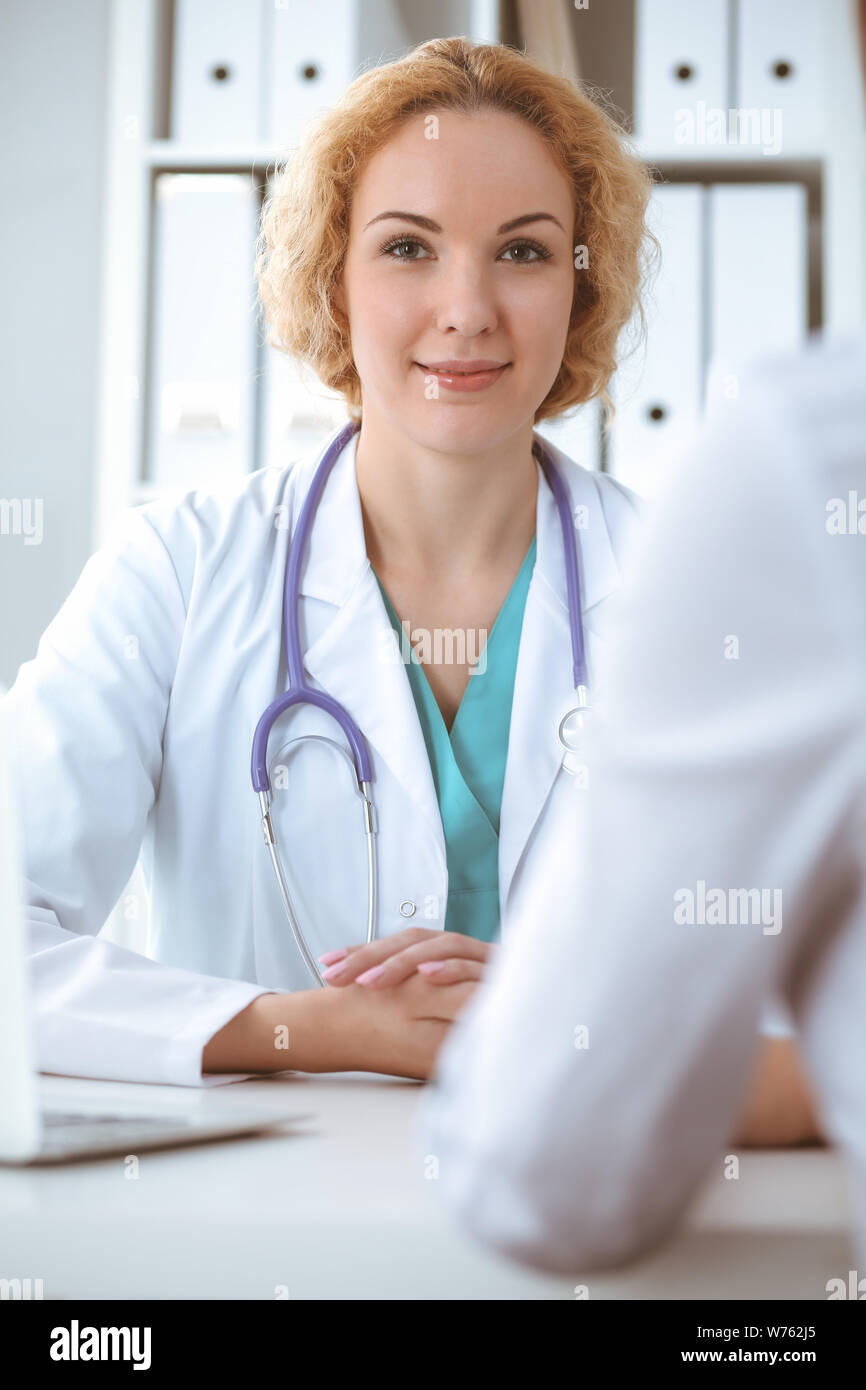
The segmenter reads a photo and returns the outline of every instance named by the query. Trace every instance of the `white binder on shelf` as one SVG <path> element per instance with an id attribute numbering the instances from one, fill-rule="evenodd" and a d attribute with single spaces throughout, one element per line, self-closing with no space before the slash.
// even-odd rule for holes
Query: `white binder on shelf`
<path id="1" fill-rule="evenodd" d="M 176 0 L 173 37 L 171 138 L 187 144 L 218 145 L 252 143 L 261 137 L 261 98 L 263 33 L 266 8 L 264 0 Z"/>
<path id="2" fill-rule="evenodd" d="M 399 0 L 307 0 L 275 0 L 267 9 L 264 40 L 265 63 L 264 80 L 267 96 L 266 138 L 281 149 L 298 143 L 304 126 L 324 109 L 333 105 L 362 70 L 402 55 L 414 42 L 405 22 Z"/>
<path id="3" fill-rule="evenodd" d="M 259 353 L 262 423 L 262 444 L 258 467 L 285 467 L 307 450 L 315 447 L 334 429 L 348 421 L 348 415 L 343 397 L 327 388 L 317 379 L 309 366 L 298 362 L 274 346 L 262 344 Z"/>
<path id="4" fill-rule="evenodd" d="M 806 190 L 801 184 L 719 184 L 710 188 L 709 313 L 710 356 L 707 395 L 713 402 L 737 392 L 739 370 L 757 358 L 796 350 L 808 333 L 808 235 Z"/>
<path id="5" fill-rule="evenodd" d="M 824 116 L 827 80 L 825 52 L 828 30 L 826 7 L 811 0 L 738 0 L 737 19 L 737 106 L 746 110 L 778 114 L 781 135 L 779 156 L 788 158 L 820 152 L 825 142 Z"/>
<path id="6" fill-rule="evenodd" d="M 625 359 L 615 375 L 611 391 L 616 411 L 607 442 L 607 471 L 645 497 L 657 496 L 666 481 L 668 465 L 695 425 L 701 409 L 703 350 L 702 300 L 703 222 L 705 191 L 696 184 L 657 186 L 653 192 L 647 222 L 661 244 L 661 264 L 645 296 L 647 331 L 643 345 Z M 638 325 L 635 318 L 623 334 L 623 344 L 634 344 Z"/>
<path id="7" fill-rule="evenodd" d="M 163 174 L 156 180 L 153 316 L 148 387 L 147 481 L 158 489 L 216 485 L 252 470 L 254 459 L 256 343 L 256 299 L 253 267 L 259 200 L 252 176 L 235 174 Z"/>
<path id="8" fill-rule="evenodd" d="M 728 45 L 729 15 L 728 0 L 635 0 L 635 136 L 652 151 L 684 153 L 689 145 L 681 143 L 691 124 L 677 115 L 683 107 L 692 113 L 695 136 L 706 128 L 706 115 L 712 108 L 728 108 Z"/>

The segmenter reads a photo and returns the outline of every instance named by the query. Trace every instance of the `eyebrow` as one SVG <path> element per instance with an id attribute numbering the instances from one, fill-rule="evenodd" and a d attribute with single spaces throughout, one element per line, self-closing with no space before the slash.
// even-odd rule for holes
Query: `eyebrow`
<path id="1" fill-rule="evenodd" d="M 411 222 L 434 233 L 440 233 L 443 229 L 437 222 L 427 217 L 402 211 L 392 211 L 380 213 L 364 226 L 364 230 L 379 221 L 386 219 L 399 219 Z M 497 228 L 496 235 L 501 235 L 518 227 L 526 224 L 542 220 L 552 221 L 564 231 L 562 225 L 556 217 L 543 211 L 530 214 L 526 214 L 506 222 Z"/>

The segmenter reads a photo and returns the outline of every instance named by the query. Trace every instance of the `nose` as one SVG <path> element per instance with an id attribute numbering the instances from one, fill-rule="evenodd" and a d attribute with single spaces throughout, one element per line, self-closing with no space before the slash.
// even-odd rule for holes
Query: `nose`
<path id="1" fill-rule="evenodd" d="M 432 292 L 435 297 L 435 320 L 439 331 L 454 330 L 468 340 L 496 328 L 499 318 L 494 279 L 480 259 L 467 251 L 466 255 L 450 257 L 435 281 Z"/>

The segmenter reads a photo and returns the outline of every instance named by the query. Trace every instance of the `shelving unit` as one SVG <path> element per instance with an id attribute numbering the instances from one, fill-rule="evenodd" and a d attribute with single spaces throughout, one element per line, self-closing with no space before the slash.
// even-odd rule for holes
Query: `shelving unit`
<path id="1" fill-rule="evenodd" d="M 175 6 L 172 0 L 113 0 L 110 51 L 107 172 L 98 485 L 95 498 L 94 544 L 101 544 L 118 512 L 163 491 L 146 477 L 147 371 L 152 297 L 155 187 L 158 176 L 171 171 L 251 174 L 260 186 L 286 151 L 266 142 L 208 145 L 170 139 L 172 52 Z M 854 333 L 863 320 L 866 301 L 863 254 L 866 238 L 863 115 L 852 6 L 845 0 L 824 0 L 820 20 L 822 102 L 816 138 L 769 159 L 760 149 L 739 145 L 672 148 L 635 137 L 636 149 L 664 182 L 713 185 L 728 181 L 801 183 L 807 191 L 809 215 L 809 326 L 833 334 Z M 629 120 L 641 102 L 634 66 L 641 0 L 606 0 L 606 4 L 570 13 L 583 76 L 600 85 Z M 416 43 L 437 33 L 464 32 L 481 41 L 514 31 L 515 0 L 454 0 L 450 6 L 425 7 L 412 0 L 395 0 L 402 25 Z M 743 6 L 778 6 L 778 0 L 706 0 L 716 7 L 727 5 L 742 29 Z M 553 439 L 580 438 L 580 426 L 548 422 Z M 605 467 L 607 450 L 600 447 L 595 465 Z M 660 17 L 677 0 L 661 0 Z M 362 0 L 366 6 L 387 4 L 389 0 Z M 274 0 L 279 8 L 294 0 Z"/>

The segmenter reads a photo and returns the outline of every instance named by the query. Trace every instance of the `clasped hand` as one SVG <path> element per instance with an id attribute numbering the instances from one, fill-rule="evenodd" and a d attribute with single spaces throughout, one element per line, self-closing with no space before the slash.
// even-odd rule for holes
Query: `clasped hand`
<path id="1" fill-rule="evenodd" d="M 447 985 L 480 980 L 492 948 L 490 944 L 459 933 L 414 927 L 377 941 L 328 952 L 318 958 L 326 967 L 323 977 L 327 984 L 340 987 L 354 983 L 375 989 L 387 988 L 401 983 L 418 972 L 432 983 Z"/>

